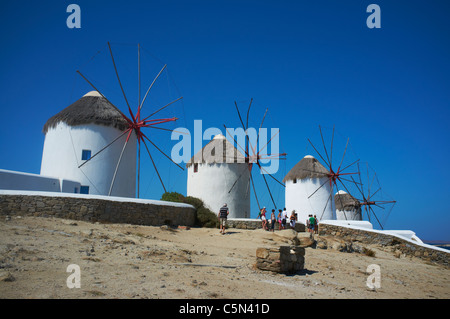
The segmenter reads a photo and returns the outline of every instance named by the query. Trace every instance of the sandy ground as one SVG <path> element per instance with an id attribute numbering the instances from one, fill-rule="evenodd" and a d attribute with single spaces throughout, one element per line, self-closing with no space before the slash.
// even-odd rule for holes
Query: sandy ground
<path id="1" fill-rule="evenodd" d="M 390 250 L 382 247 L 369 247 L 377 253 L 373 258 L 362 254 L 307 248 L 305 258 L 305 270 L 294 275 L 276 274 L 255 269 L 255 253 L 257 248 L 283 244 L 277 234 L 259 230 L 246 230 L 230 229 L 226 235 L 221 235 L 218 229 L 194 228 L 188 229 L 178 229 L 120 224 L 98 224 L 60 219 L 31 217 L 13 218 L 9 220 L 1 219 L 0 224 L 0 298 L 105 298 L 218 299 L 233 298 L 245 299 L 356 298 L 450 298 L 450 272 L 448 268 L 407 257 L 396 258 Z M 381 288 L 369 289 L 366 284 L 368 278 L 367 267 L 372 264 L 379 264 L 381 272 Z M 69 264 L 77 264 L 80 268 L 81 288 L 67 288 L 67 278 L 72 274 L 66 271 Z"/>

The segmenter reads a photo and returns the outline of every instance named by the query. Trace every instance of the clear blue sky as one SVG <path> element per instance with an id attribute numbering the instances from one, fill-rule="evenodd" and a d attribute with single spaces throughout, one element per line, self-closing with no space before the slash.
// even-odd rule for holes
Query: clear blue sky
<path id="1" fill-rule="evenodd" d="M 319 125 L 330 128 L 334 126 L 342 135 L 350 138 L 354 152 L 375 169 L 383 187 L 397 202 L 386 225 L 390 229 L 412 229 L 424 240 L 450 240 L 450 210 L 447 200 L 450 193 L 449 146 L 450 75 L 450 3 L 446 1 L 363 1 L 359 0 L 345 1 L 249 1 L 80 1 L 0 1 L 0 101 L 2 124 L 0 128 L 0 168 L 39 174 L 44 137 L 42 128 L 48 118 L 60 111 L 90 90 L 75 72 L 79 69 L 102 68 L 101 55 L 90 61 L 97 51 L 105 52 L 106 42 L 132 44 L 139 43 L 159 61 L 167 63 L 172 87 L 184 97 L 183 102 L 174 108 L 180 118 L 177 125 L 192 128 L 194 119 L 203 119 L 203 127 L 239 126 L 233 101 L 241 101 L 242 108 L 253 97 L 255 106 L 251 125 L 257 127 L 265 109 L 269 108 L 267 125 L 280 128 L 281 146 L 288 156 L 278 175 L 279 179 L 305 155 L 313 152 L 306 138 L 317 136 Z M 186 194 L 186 173 L 172 165 L 163 170 L 169 189 Z M 146 166 L 145 192 L 146 197 L 159 198 L 163 192 L 152 170 Z M 366 8 L 372 2 L 381 7 L 381 29 L 369 29 L 366 25 Z M 70 29 L 66 26 L 67 6 L 76 2 L 81 8 L 81 29 Z M 174 143 L 167 134 L 157 140 L 169 150 Z M 284 206 L 284 190 L 274 187 L 277 201 Z M 271 207 L 268 195 L 261 194 L 264 205 Z M 158 155 L 158 165 L 163 168 L 167 161 Z M 258 186 L 263 193 L 263 180 L 259 179 Z M 253 201 L 253 217 L 257 209 Z"/>

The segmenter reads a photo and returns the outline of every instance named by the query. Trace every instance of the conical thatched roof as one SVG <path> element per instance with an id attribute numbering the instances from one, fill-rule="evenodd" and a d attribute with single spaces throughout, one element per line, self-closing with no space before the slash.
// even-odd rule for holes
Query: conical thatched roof
<path id="1" fill-rule="evenodd" d="M 335 195 L 335 201 L 336 209 L 342 211 L 349 211 L 357 209 L 361 206 L 360 202 L 350 194 L 344 191 L 340 190 Z"/>
<path id="2" fill-rule="evenodd" d="M 302 179 L 317 178 L 321 178 L 326 177 L 329 172 L 319 161 L 312 156 L 307 155 L 292 168 L 284 178 L 283 181 L 284 182 L 291 180 Z"/>
<path id="3" fill-rule="evenodd" d="M 74 126 L 86 124 L 96 124 L 113 127 L 123 131 L 128 127 L 127 122 L 122 116 L 118 110 L 102 96 L 96 91 L 91 91 L 75 102 L 64 109 L 60 112 L 49 119 L 43 127 L 43 132 L 47 133 L 48 129 L 56 127 L 59 122 L 63 122 L 70 126 Z"/>
<path id="4" fill-rule="evenodd" d="M 221 134 L 214 137 L 207 145 L 190 159 L 186 165 L 188 167 L 195 163 L 206 163 L 210 164 L 217 163 L 245 163 L 245 158 L 226 138 L 226 137 Z"/>

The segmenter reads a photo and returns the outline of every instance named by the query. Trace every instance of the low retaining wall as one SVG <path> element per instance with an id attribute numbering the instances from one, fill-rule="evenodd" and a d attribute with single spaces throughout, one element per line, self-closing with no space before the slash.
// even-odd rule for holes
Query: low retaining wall
<path id="1" fill-rule="evenodd" d="M 7 216 L 13 216 L 15 215 L 26 216 L 54 217 L 95 222 L 122 223 L 158 226 L 164 224 L 174 226 L 183 225 L 190 226 L 194 226 L 196 212 L 193 206 L 186 204 L 147 200 L 119 198 L 103 196 L 85 195 L 73 194 L 24 192 L 17 194 L 6 191 L 0 191 L 0 215 Z"/>
<path id="2" fill-rule="evenodd" d="M 450 251 L 424 244 L 415 243 L 411 240 L 404 239 L 399 236 L 373 231 L 355 228 L 332 225 L 324 223 L 319 223 L 319 228 L 318 230 L 319 236 L 329 235 L 340 238 L 345 241 L 350 242 L 359 242 L 365 244 L 375 244 L 383 246 L 391 246 L 394 253 L 417 257 L 431 262 L 435 262 L 446 266 L 450 266 Z"/>
<path id="3" fill-rule="evenodd" d="M 226 226 L 230 228 L 245 229 L 258 229 L 262 228 L 262 223 L 260 219 L 256 219 L 236 218 L 229 218 L 228 217 Z"/>
<path id="4" fill-rule="evenodd" d="M 261 219 L 239 218 L 228 218 L 227 221 L 227 227 L 231 228 L 244 229 L 250 229 L 252 230 L 257 229 L 261 229 L 262 227 L 262 223 Z M 305 225 L 301 223 L 296 223 L 295 228 L 296 232 L 304 232 L 305 230 Z M 279 224 L 280 223 L 276 222 L 274 230 L 279 230 Z M 289 223 L 287 223 L 286 228 L 286 229 L 290 229 Z M 270 222 L 269 220 L 268 224 L 269 230 L 270 228 Z"/>

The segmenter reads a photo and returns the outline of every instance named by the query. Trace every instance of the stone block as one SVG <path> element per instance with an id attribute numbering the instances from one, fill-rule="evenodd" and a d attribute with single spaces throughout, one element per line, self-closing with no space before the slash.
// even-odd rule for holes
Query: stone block
<path id="1" fill-rule="evenodd" d="M 285 245 L 275 248 L 264 248 L 264 247 L 256 249 L 256 267 L 261 270 L 265 270 L 280 273 L 290 273 L 298 271 L 304 268 L 304 259 L 305 249 L 302 247 Z"/>

